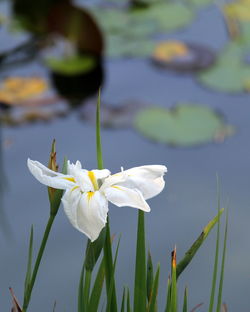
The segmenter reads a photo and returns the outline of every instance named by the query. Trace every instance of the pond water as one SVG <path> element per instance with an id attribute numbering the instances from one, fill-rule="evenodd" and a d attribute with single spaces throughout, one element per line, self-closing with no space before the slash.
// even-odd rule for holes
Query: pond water
<path id="1" fill-rule="evenodd" d="M 179 260 L 207 223 L 216 213 L 216 173 L 220 176 L 222 201 L 223 205 L 229 203 L 229 233 L 223 298 L 231 311 L 249 311 L 249 299 L 246 295 L 250 284 L 249 278 L 250 248 L 249 238 L 250 200 L 250 122 L 250 94 L 232 95 L 212 92 L 198 85 L 192 77 L 155 69 L 146 59 L 110 60 L 105 61 L 106 79 L 102 94 L 103 101 L 115 105 L 126 100 L 139 100 L 169 108 L 178 101 L 189 101 L 210 106 L 221 111 L 229 122 L 237 128 L 236 134 L 221 144 L 210 144 L 194 148 L 173 148 L 150 142 L 130 129 L 102 129 L 102 136 L 105 167 L 114 172 L 121 167 L 128 168 L 145 164 L 165 164 L 168 168 L 165 191 L 149 202 L 153 211 L 146 216 L 148 245 L 152 253 L 154 263 L 161 262 L 160 305 L 164 303 L 165 285 L 169 272 L 170 254 L 173 247 L 177 245 L 177 256 Z M 52 139 L 56 137 L 58 158 L 61 162 L 65 154 L 72 161 L 81 160 L 86 168 L 96 168 L 95 149 L 95 131 L 93 125 L 79 119 L 76 111 L 66 118 L 55 120 L 48 124 L 39 123 L 12 128 L 6 126 L 2 130 L 3 142 L 8 142 L 3 149 L 4 181 L 5 186 L 3 204 L 12 232 L 11 236 L 1 235 L 0 288 L 1 294 L 0 311 L 9 311 L 11 303 L 8 287 L 13 287 L 16 295 L 21 301 L 26 263 L 27 244 L 31 223 L 35 232 L 34 240 L 36 248 L 40 241 L 48 213 L 47 190 L 33 178 L 26 168 L 27 157 L 47 163 L 48 153 Z M 61 209 L 54 225 L 35 286 L 29 311 L 52 311 L 54 302 L 58 302 L 56 311 L 76 311 L 78 280 L 86 242 L 86 238 L 72 228 Z M 110 206 L 111 233 L 122 234 L 117 268 L 118 292 L 121 295 L 123 285 L 132 285 L 136 234 L 137 212 L 131 208 L 121 208 Z M 215 246 L 215 230 L 209 237 L 179 280 L 180 295 L 185 285 L 189 286 L 190 308 L 201 302 L 206 303 L 198 311 L 207 311 Z M 214 5 L 201 11 L 192 25 L 167 37 L 179 38 L 207 44 L 218 51 L 228 41 L 226 30 L 218 10 Z M 30 66 L 10 70 L 14 74 L 41 72 L 40 66 L 33 62 Z"/>

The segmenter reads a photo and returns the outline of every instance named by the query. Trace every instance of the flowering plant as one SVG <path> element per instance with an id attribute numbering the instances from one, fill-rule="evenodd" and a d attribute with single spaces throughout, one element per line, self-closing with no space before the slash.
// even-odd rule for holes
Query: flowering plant
<path id="1" fill-rule="evenodd" d="M 97 106 L 96 136 L 97 140 L 97 157 L 98 169 L 90 170 L 83 169 L 79 161 L 73 164 L 65 160 L 62 172 L 58 172 L 58 167 L 56 160 L 55 142 L 53 142 L 48 168 L 39 162 L 28 159 L 28 168 L 35 178 L 49 188 L 50 214 L 35 262 L 33 267 L 33 226 L 31 229 L 27 268 L 24 289 L 24 295 L 22 308 L 12 290 L 13 305 L 12 312 L 27 312 L 33 289 L 50 232 L 61 202 L 63 203 L 65 213 L 73 226 L 89 238 L 86 249 L 86 253 L 80 276 L 78 296 L 78 312 L 97 312 L 99 309 L 104 280 L 106 284 L 105 312 L 156 312 L 158 308 L 157 300 L 160 270 L 159 264 L 155 272 L 150 252 L 146 260 L 144 212 L 149 212 L 150 208 L 146 200 L 157 195 L 163 190 L 165 183 L 163 177 L 168 169 L 162 165 L 147 165 L 124 170 L 112 175 L 110 171 L 103 168 L 100 132 L 100 96 Z M 118 241 L 114 257 L 108 214 L 108 202 L 120 207 L 127 206 L 138 209 L 138 220 L 133 298 L 133 309 L 130 300 L 130 290 L 125 286 L 120 306 L 116 292 L 115 271 L 120 240 Z M 201 234 L 178 263 L 176 256 L 176 248 L 172 251 L 171 262 L 171 275 L 166 283 L 167 290 L 165 312 L 178 312 L 177 287 L 177 281 L 180 275 L 189 264 L 213 227 L 217 224 L 217 236 L 213 278 L 209 308 L 209 312 L 214 311 L 215 291 L 218 266 L 220 226 L 220 218 L 223 211 L 220 207 L 220 201 L 218 201 L 218 213 L 203 229 Z M 221 270 L 216 312 L 220 312 L 222 304 L 222 292 L 227 232 L 227 221 L 226 223 Z M 188 312 L 188 300 L 187 289 L 185 289 L 182 312 Z M 92 279 L 92 273 L 101 257 L 95 279 Z"/>

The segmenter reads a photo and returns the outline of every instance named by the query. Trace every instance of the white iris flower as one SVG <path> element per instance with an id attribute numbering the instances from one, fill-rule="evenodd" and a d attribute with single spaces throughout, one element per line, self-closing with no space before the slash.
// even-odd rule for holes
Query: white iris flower
<path id="1" fill-rule="evenodd" d="M 64 207 L 65 212 L 73 226 L 87 236 L 92 242 L 96 240 L 107 221 L 108 205 L 108 201 L 119 207 L 128 206 L 149 212 L 150 208 L 145 200 L 155 196 L 163 190 L 165 183 L 163 177 L 164 173 L 167 172 L 167 167 L 160 165 L 152 165 L 136 167 L 127 170 L 123 170 L 117 174 L 111 175 L 110 171 L 106 169 L 89 171 L 81 168 L 81 164 L 78 160 L 75 165 L 68 162 L 67 171 L 67 175 L 50 170 L 39 162 L 28 159 L 28 168 L 35 178 L 41 183 L 53 188 L 66 190 L 62 198 L 62 202 Z"/>

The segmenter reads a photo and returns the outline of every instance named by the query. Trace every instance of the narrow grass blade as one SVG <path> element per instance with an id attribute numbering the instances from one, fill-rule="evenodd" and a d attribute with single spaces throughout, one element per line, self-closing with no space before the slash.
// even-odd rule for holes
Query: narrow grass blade
<path id="1" fill-rule="evenodd" d="M 83 290 L 83 298 L 85 310 L 87 312 L 88 310 L 87 311 L 89 301 L 89 297 L 91 282 L 92 275 L 92 271 L 85 270 L 85 274 Z"/>
<path id="2" fill-rule="evenodd" d="M 84 277 L 84 266 L 83 264 L 80 276 L 79 284 L 78 289 L 78 312 L 85 312 L 84 305 L 84 298 L 83 293 L 84 285 L 83 287 Z"/>
<path id="3" fill-rule="evenodd" d="M 153 270 L 153 266 L 152 259 L 150 251 L 148 252 L 147 265 L 147 296 L 148 302 L 150 302 L 151 294 L 152 294 L 153 284 L 153 277 L 154 275 Z"/>
<path id="4" fill-rule="evenodd" d="M 184 270 L 189 264 L 198 250 L 201 246 L 205 240 L 212 229 L 218 221 L 220 217 L 224 210 L 224 208 L 223 208 L 219 210 L 217 216 L 214 217 L 204 228 L 201 234 L 185 254 L 184 258 L 178 263 L 176 271 L 177 279 Z"/>
<path id="5" fill-rule="evenodd" d="M 127 289 L 127 312 L 131 312 L 132 311 L 131 309 L 130 296 L 130 292 L 128 287 Z"/>
<path id="6" fill-rule="evenodd" d="M 224 237 L 223 248 L 223 253 L 222 257 L 221 270 L 220 277 L 219 288 L 217 302 L 217 307 L 216 312 L 220 312 L 221 311 L 222 301 L 222 292 L 223 288 L 224 274 L 225 261 L 226 255 L 227 235 L 228 229 L 228 213 L 227 211 L 226 217 L 226 221 Z"/>
<path id="7" fill-rule="evenodd" d="M 111 289 L 112 291 L 112 299 L 111 306 L 112 310 L 110 311 L 117 311 L 117 306 L 116 291 L 115 282 L 112 278 L 113 270 L 113 263 L 112 250 L 110 234 L 109 221 L 108 221 L 106 225 L 106 237 L 104 247 L 105 270 L 105 278 L 106 284 L 107 298 L 109 295 L 109 290 Z M 111 287 L 111 283 L 114 285 Z"/>
<path id="8" fill-rule="evenodd" d="M 170 311 L 173 312 L 177 312 L 177 288 L 176 271 L 176 248 L 175 248 L 172 253 L 172 268 L 171 285 L 171 307 Z"/>
<path id="9" fill-rule="evenodd" d="M 167 296 L 166 303 L 165 312 L 170 312 L 171 304 L 171 284 L 170 277 L 168 277 L 167 288 Z"/>
<path id="10" fill-rule="evenodd" d="M 158 293 L 159 279 L 160 269 L 160 265 L 158 264 L 156 273 L 154 278 L 152 292 L 149 304 L 148 309 L 149 312 L 156 312 L 157 310 L 157 299 Z"/>
<path id="11" fill-rule="evenodd" d="M 115 272 L 117 259 L 120 243 L 120 237 L 119 239 L 116 250 L 115 255 L 113 267 L 112 272 L 110 284 L 110 287 L 108 291 L 107 307 L 106 312 L 108 312 L 117 311 L 117 307 L 112 306 L 113 288 L 115 281 Z"/>
<path id="12" fill-rule="evenodd" d="M 218 179 L 217 180 L 217 185 L 218 191 L 217 189 L 218 195 L 218 220 L 217 225 L 216 244 L 216 248 L 214 262 L 213 274 L 211 292 L 210 297 L 209 308 L 208 312 L 212 312 L 213 311 L 215 292 L 216 285 L 218 266 L 219 249 L 220 233 L 220 196 L 219 192 Z"/>
<path id="13" fill-rule="evenodd" d="M 30 283 L 32 271 L 32 264 L 33 246 L 33 226 L 31 226 L 30 236 L 29 243 L 28 259 L 27 263 L 27 267 L 25 280 L 24 291 L 24 301 L 25 303 L 27 299 L 26 296 L 27 296 Z"/>
<path id="14" fill-rule="evenodd" d="M 103 169 L 103 165 L 102 150 L 101 142 L 100 119 L 100 103 L 101 93 L 99 88 L 99 90 L 97 103 L 96 110 L 96 143 L 97 159 L 98 169 Z"/>
<path id="15" fill-rule="evenodd" d="M 144 216 L 144 212 L 139 210 L 138 213 L 138 217 L 137 238 L 136 261 L 135 271 L 134 294 L 134 311 L 139 312 L 145 312 L 146 310 L 146 298 L 147 294 L 146 279 L 146 266 L 145 237 Z"/>
<path id="16" fill-rule="evenodd" d="M 188 296 L 188 291 L 186 286 L 185 288 L 184 295 L 183 308 L 183 312 L 188 312 L 188 306 L 187 302 Z"/>
<path id="17" fill-rule="evenodd" d="M 103 258 L 102 260 L 97 273 L 93 287 L 90 298 L 88 307 L 88 311 L 91 312 L 97 312 L 98 310 L 100 299 L 103 287 L 104 280 L 105 274 L 105 263 Z"/>
<path id="18" fill-rule="evenodd" d="M 126 293 L 126 289 L 124 286 L 123 293 L 121 306 L 121 310 L 119 311 L 124 312 L 125 312 L 125 307 Z"/>
<path id="19" fill-rule="evenodd" d="M 96 263 L 97 262 L 104 245 L 106 236 L 106 228 L 107 227 L 103 228 L 97 240 L 95 240 L 92 244 L 90 240 L 88 240 L 88 241 L 86 249 L 85 259 L 85 263 L 84 263 L 86 271 L 87 270 L 92 271 Z"/>

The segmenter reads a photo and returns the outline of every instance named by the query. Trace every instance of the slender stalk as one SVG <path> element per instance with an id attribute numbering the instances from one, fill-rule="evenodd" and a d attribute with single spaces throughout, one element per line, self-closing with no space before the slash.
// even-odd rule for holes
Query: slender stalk
<path id="1" fill-rule="evenodd" d="M 217 230 L 216 239 L 216 248 L 214 261 L 214 265 L 212 282 L 210 298 L 209 309 L 208 311 L 211 312 L 213 311 L 214 303 L 215 291 L 217 278 L 218 264 L 219 253 L 220 243 L 220 197 L 219 180 L 217 175 L 217 185 L 218 207 L 217 206 L 218 212 Z"/>
<path id="2" fill-rule="evenodd" d="M 25 297 L 26 299 L 23 304 L 23 308 L 22 312 L 26 312 L 29 304 L 33 288 L 36 278 L 39 268 L 44 251 L 46 246 L 49 234 L 55 218 L 55 215 L 50 215 L 44 233 L 43 237 L 35 263 L 30 282 L 27 295 Z"/>
<path id="3" fill-rule="evenodd" d="M 101 141 L 100 120 L 100 89 L 99 89 L 97 105 L 96 114 L 96 145 L 97 159 L 98 169 L 102 169 L 104 168 L 103 164 L 102 151 Z"/>
<path id="4" fill-rule="evenodd" d="M 109 223 L 109 219 L 107 216 L 106 231 L 106 237 L 105 242 L 103 247 L 104 251 L 105 271 L 106 288 L 107 292 L 107 297 L 110 288 L 111 280 L 112 282 L 113 262 L 111 240 Z M 101 93 L 99 88 L 99 90 L 96 111 L 96 145 L 97 159 L 98 169 L 100 170 L 104 168 L 103 161 L 102 152 L 101 137 L 100 114 L 100 101 Z M 115 282 L 113 282 L 112 296 L 110 297 L 112 298 L 111 303 L 111 311 L 117 311 L 117 307 L 116 292 Z"/>

